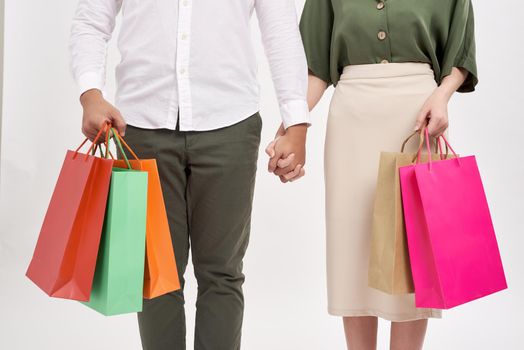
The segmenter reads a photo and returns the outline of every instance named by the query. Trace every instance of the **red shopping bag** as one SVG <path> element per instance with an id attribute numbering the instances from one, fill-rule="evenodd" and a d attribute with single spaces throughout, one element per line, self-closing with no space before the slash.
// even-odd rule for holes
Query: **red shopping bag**
<path id="1" fill-rule="evenodd" d="M 415 290 L 416 307 L 427 308 L 448 309 L 508 288 L 488 205 L 474 155 L 459 158 L 443 137 L 455 158 L 422 164 L 400 168 L 401 188 L 410 259 Z M 428 150 L 430 142 L 426 139 Z"/>
<path id="2" fill-rule="evenodd" d="M 76 151 L 68 151 L 55 187 L 26 276 L 50 296 L 83 301 L 89 300 L 102 229 L 112 168 L 113 160 L 100 158 L 90 155 L 91 151 L 102 133 L 102 128 L 86 154 L 78 153 L 79 149 L 86 143 L 87 138 Z"/>

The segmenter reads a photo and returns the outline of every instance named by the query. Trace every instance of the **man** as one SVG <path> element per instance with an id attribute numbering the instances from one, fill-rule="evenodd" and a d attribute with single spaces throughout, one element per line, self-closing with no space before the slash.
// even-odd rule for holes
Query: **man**
<path id="1" fill-rule="evenodd" d="M 276 172 L 284 182 L 304 175 L 301 168 L 305 160 L 305 139 L 309 115 L 306 101 L 307 87 L 307 66 L 299 33 L 293 0 L 80 0 L 73 25 L 70 45 L 74 78 L 79 84 L 83 109 L 83 133 L 92 139 L 106 121 L 110 121 L 142 158 L 157 158 L 181 283 L 191 250 L 198 291 L 194 350 L 239 350 L 244 304 L 242 290 L 243 281 L 242 262 L 248 243 L 251 209 L 261 126 L 258 110 L 258 87 L 256 79 L 256 63 L 251 41 L 250 20 L 252 12 L 256 11 L 280 106 L 285 133 L 277 140 L 270 170 L 278 161 L 281 168 Z M 182 290 L 144 302 L 143 310 L 138 317 L 143 348 L 155 350 L 185 350 L 185 329 L 184 296 Z M 117 84 L 116 109 L 103 98 L 106 61 L 106 48 L 113 32 L 116 16 L 122 9 L 122 24 L 118 44 L 122 59 L 116 71 Z"/>

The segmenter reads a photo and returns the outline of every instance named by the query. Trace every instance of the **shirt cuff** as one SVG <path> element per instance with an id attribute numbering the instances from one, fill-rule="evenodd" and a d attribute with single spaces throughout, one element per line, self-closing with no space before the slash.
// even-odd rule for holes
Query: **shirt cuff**
<path id="1" fill-rule="evenodd" d="M 81 95 L 85 92 L 92 89 L 97 89 L 103 91 L 104 86 L 104 82 L 99 73 L 93 72 L 87 72 L 77 77 L 77 82 L 79 90 L 79 94 Z"/>
<path id="2" fill-rule="evenodd" d="M 309 108 L 307 102 L 304 100 L 293 100 L 281 105 L 281 112 L 284 128 L 286 129 L 291 126 L 299 124 L 304 124 L 311 125 L 310 118 Z"/>

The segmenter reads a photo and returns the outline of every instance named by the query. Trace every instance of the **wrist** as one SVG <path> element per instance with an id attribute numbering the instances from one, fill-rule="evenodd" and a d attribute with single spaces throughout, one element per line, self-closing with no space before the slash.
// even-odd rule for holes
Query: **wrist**
<path id="1" fill-rule="evenodd" d="M 293 135 L 305 135 L 307 134 L 308 124 L 304 123 L 300 124 L 293 125 L 291 126 L 286 129 L 286 134 Z"/>
<path id="2" fill-rule="evenodd" d="M 443 99 L 447 102 L 449 102 L 455 91 L 455 89 L 450 86 L 446 84 L 442 84 L 437 88 L 435 92 L 436 92 L 437 96 Z"/>
<path id="3" fill-rule="evenodd" d="M 80 99 L 80 103 L 84 106 L 90 102 L 98 100 L 103 99 L 103 96 L 101 91 L 97 89 L 90 89 L 81 94 Z"/>

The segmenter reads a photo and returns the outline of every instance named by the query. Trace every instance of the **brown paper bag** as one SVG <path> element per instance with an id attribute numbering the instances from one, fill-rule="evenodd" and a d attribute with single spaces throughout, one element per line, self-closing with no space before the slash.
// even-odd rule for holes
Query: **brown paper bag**
<path id="1" fill-rule="evenodd" d="M 401 196 L 399 176 L 399 168 L 416 162 L 417 153 L 404 153 L 405 144 L 414 136 L 420 133 L 416 132 L 406 139 L 403 144 L 400 153 L 384 152 L 380 153 L 380 159 L 373 213 L 371 250 L 368 277 L 369 286 L 389 294 L 406 294 L 414 292 L 403 214 Z M 443 157 L 448 158 L 447 153 L 441 157 L 438 150 L 438 143 L 436 143 L 436 150 L 431 159 L 439 160 Z M 419 151 L 421 150 L 424 141 L 422 133 L 419 139 Z M 421 162 L 427 162 L 428 158 L 427 154 L 421 154 Z"/>

